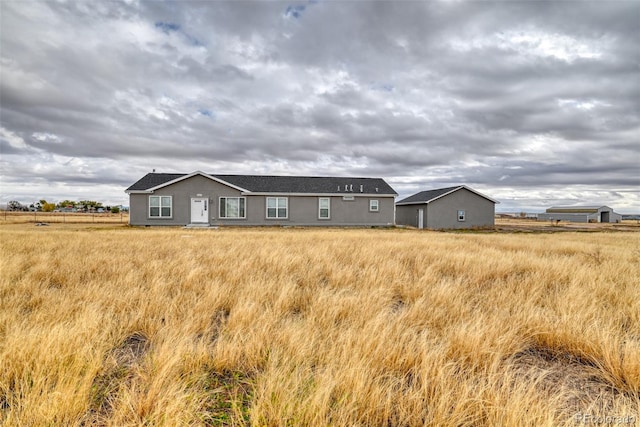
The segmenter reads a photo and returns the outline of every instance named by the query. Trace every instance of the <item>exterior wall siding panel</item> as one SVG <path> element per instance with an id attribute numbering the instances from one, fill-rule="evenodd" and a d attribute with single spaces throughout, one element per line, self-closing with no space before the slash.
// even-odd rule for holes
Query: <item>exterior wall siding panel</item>
<path id="1" fill-rule="evenodd" d="M 426 210 L 426 204 L 406 205 L 396 207 L 396 220 L 397 224 L 401 225 L 405 225 L 413 227 L 418 227 L 418 209 L 423 208 Z"/>
<path id="2" fill-rule="evenodd" d="M 495 205 L 494 203 L 463 188 L 444 197 L 438 199 L 428 204 L 427 211 L 425 218 L 426 227 L 434 229 L 456 229 L 478 227 L 487 227 L 495 225 Z M 458 210 L 465 210 L 465 221 L 458 221 Z"/>

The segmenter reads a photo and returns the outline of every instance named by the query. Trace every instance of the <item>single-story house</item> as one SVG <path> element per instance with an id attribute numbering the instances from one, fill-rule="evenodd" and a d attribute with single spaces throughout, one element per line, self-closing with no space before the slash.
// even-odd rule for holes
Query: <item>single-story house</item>
<path id="1" fill-rule="evenodd" d="M 433 229 L 456 229 L 478 227 L 489 227 L 494 225 L 495 209 L 495 204 L 499 202 L 464 185 L 452 187 L 422 191 L 396 202 L 396 221 L 398 225 L 406 225 L 416 227 L 420 229 L 426 228 Z"/>
<path id="2" fill-rule="evenodd" d="M 622 215 L 614 212 L 613 209 L 607 206 L 598 206 L 592 205 L 590 206 L 557 206 L 548 208 L 545 213 L 538 214 L 538 220 L 563 221 L 585 223 L 591 222 L 606 223 L 614 223 L 622 221 Z"/>
<path id="3" fill-rule="evenodd" d="M 389 226 L 395 223 L 394 201 L 397 194 L 382 178 L 233 175 L 210 174 L 199 171 L 186 174 L 177 173 L 149 173 L 125 190 L 130 196 L 130 225 L 250 225 L 254 226 L 273 225 L 318 226 Z"/>

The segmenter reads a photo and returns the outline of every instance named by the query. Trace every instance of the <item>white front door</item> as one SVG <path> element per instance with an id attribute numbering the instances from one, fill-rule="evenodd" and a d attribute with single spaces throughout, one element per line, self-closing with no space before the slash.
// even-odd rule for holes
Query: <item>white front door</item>
<path id="1" fill-rule="evenodd" d="M 191 198 L 191 223 L 208 223 L 208 198 Z"/>
<path id="2" fill-rule="evenodd" d="M 424 209 L 419 209 L 418 212 L 418 227 L 419 229 L 423 229 L 424 227 Z"/>

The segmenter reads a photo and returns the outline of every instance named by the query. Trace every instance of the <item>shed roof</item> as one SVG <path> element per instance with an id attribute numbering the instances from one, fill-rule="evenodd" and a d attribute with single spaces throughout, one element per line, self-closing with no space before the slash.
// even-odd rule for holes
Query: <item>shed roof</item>
<path id="1" fill-rule="evenodd" d="M 229 185 L 246 192 L 255 193 L 277 193 L 322 194 L 349 193 L 354 194 L 361 193 L 365 194 L 398 195 L 382 178 L 330 177 L 294 176 L 233 175 L 221 174 L 208 174 L 200 172 L 194 172 L 190 174 L 158 173 L 149 173 L 126 189 L 126 193 L 137 192 L 148 192 L 196 175 L 200 175 Z"/>
<path id="2" fill-rule="evenodd" d="M 418 204 L 429 203 L 461 189 L 465 189 L 494 203 L 499 203 L 499 202 L 464 185 L 461 185 L 453 187 L 449 187 L 419 192 L 397 202 L 396 205 L 401 205 Z"/>

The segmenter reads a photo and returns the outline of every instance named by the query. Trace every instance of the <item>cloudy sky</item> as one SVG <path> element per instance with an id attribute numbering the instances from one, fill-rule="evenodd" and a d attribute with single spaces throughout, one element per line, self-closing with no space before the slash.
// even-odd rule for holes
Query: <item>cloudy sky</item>
<path id="1" fill-rule="evenodd" d="M 586 203 L 607 204 L 624 213 L 640 213 L 640 2 L 634 1 L 306 1 L 25 1 L 1 1 L 0 88 L 1 202 L 91 198 L 111 204 L 128 204 L 124 189 L 148 172 L 191 172 L 384 177 L 403 198 L 417 191 L 464 183 L 502 202 L 497 210 L 538 212 L 551 205 Z"/>

